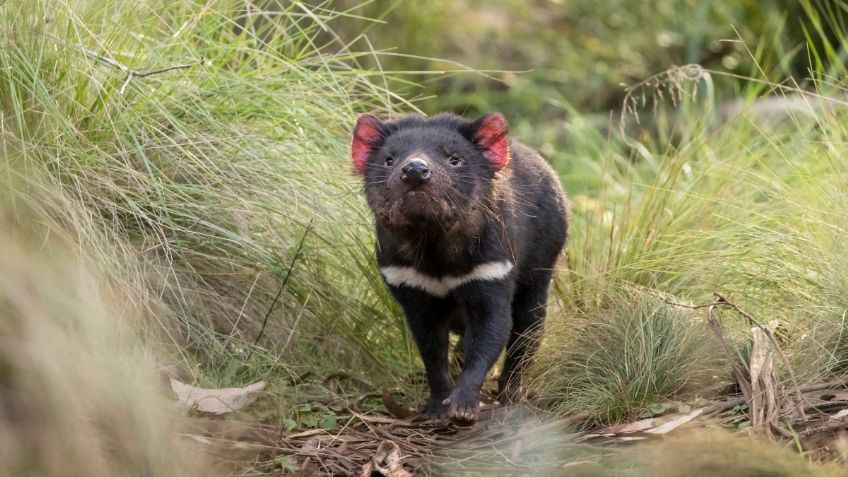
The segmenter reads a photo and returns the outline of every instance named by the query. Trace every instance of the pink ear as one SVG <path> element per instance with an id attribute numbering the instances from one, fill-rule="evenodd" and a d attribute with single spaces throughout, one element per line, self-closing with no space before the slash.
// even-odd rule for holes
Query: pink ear
<path id="1" fill-rule="evenodd" d="M 495 170 L 500 170 L 507 165 L 509 159 L 508 136 L 507 137 L 508 127 L 505 118 L 499 113 L 487 113 L 474 121 L 472 126 L 474 131 L 473 140 L 484 150 L 484 154 L 493 166 Z"/>
<path id="2" fill-rule="evenodd" d="M 368 157 L 381 135 L 381 131 L 382 123 L 373 115 L 366 114 L 358 117 L 356 125 L 353 132 L 353 137 L 351 145 L 351 156 L 353 165 L 356 171 L 361 174 L 364 173 L 365 167 Z"/>

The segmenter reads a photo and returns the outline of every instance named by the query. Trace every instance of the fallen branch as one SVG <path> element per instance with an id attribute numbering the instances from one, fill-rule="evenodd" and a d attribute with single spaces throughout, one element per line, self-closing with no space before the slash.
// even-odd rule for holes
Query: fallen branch
<path id="1" fill-rule="evenodd" d="M 73 46 L 87 56 L 114 67 L 126 74 L 126 77 L 119 90 L 119 94 L 123 95 L 130 82 L 135 78 L 143 78 L 160 74 L 171 71 L 190 68 L 204 63 L 204 58 L 192 63 L 178 64 L 154 70 L 142 71 L 131 68 L 119 62 L 112 58 L 99 54 L 96 52 L 80 45 Z M 61 39 L 55 38 L 58 41 L 64 43 Z"/>
<path id="2" fill-rule="evenodd" d="M 704 408 L 704 415 L 708 415 L 723 412 L 744 404 L 749 401 L 744 397 L 729 399 L 725 401 L 712 404 Z M 802 393 L 809 393 L 843 387 L 847 384 L 842 381 L 829 382 L 819 383 L 800 388 Z"/>
<path id="3" fill-rule="evenodd" d="M 752 398 L 750 406 L 751 426 L 753 430 L 768 430 L 772 424 L 776 424 L 779 417 L 780 408 L 776 390 L 777 386 L 776 377 L 774 371 L 774 360 L 767 343 L 768 339 L 766 334 L 760 329 L 756 327 L 751 328 L 753 343 L 749 364 L 751 387 L 751 394 Z"/>
<path id="4" fill-rule="evenodd" d="M 734 357 L 724 337 L 724 332 L 720 320 L 714 315 L 715 305 L 711 304 L 708 311 L 709 316 L 708 320 L 708 324 L 716 337 L 728 361 L 733 369 L 734 375 L 746 402 L 752 401 L 752 390 L 751 383 L 746 379 L 743 371 Z"/>
<path id="5" fill-rule="evenodd" d="M 797 434 L 801 438 L 806 438 L 815 434 L 833 431 L 848 428 L 848 420 L 845 420 L 828 418 L 824 420 L 815 422 L 805 429 Z"/>

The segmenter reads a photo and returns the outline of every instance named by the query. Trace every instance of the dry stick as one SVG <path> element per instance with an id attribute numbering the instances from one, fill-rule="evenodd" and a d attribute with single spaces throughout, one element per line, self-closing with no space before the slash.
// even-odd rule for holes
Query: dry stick
<path id="1" fill-rule="evenodd" d="M 818 421 L 803 431 L 798 432 L 798 436 L 801 438 L 806 438 L 818 433 L 827 432 L 844 428 L 848 428 L 848 421 L 844 420 L 828 418 L 829 419 Z"/>
<path id="2" fill-rule="evenodd" d="M 728 361 L 732 366 L 734 374 L 743 394 L 745 400 L 749 402 L 753 399 L 752 392 L 752 384 L 747 381 L 743 371 L 734 357 L 724 337 L 723 329 L 720 320 L 715 316 L 714 312 L 716 305 L 711 303 L 708 310 L 708 324 L 715 335 Z"/>
<path id="3" fill-rule="evenodd" d="M 789 440 L 795 440 L 795 435 L 784 428 L 780 426 L 774 422 L 769 422 L 769 428 L 774 432 Z"/>
<path id="4" fill-rule="evenodd" d="M 744 396 L 739 398 L 731 399 L 721 402 L 715 403 L 704 408 L 703 415 L 707 415 L 715 413 L 720 413 L 741 405 L 746 403 L 748 401 Z M 820 383 L 801 388 L 801 393 L 808 393 L 825 390 L 832 389 L 839 387 L 844 387 L 846 383 L 841 381 Z"/>
<path id="5" fill-rule="evenodd" d="M 762 330 L 770 340 L 781 359 L 789 375 L 791 383 L 795 392 L 797 400 L 797 408 L 802 419 L 806 417 L 802 407 L 803 397 L 795 373 L 772 331 L 765 326 L 759 323 L 752 315 L 718 292 L 713 293 L 718 298 L 718 302 L 733 309 L 744 317 L 752 324 Z"/>
<path id="6" fill-rule="evenodd" d="M 721 402 L 716 403 L 709 406 L 705 407 L 702 415 L 706 416 L 715 413 L 721 413 L 725 411 L 729 410 L 746 403 L 748 400 L 744 396 L 740 398 L 731 399 Z"/>
<path id="7" fill-rule="evenodd" d="M 120 96 L 124 94 L 127 87 L 133 78 L 142 78 L 176 70 L 189 68 L 203 64 L 204 60 L 202 57 L 199 61 L 193 63 L 179 64 L 155 70 L 145 71 L 140 71 L 130 68 L 111 58 L 99 54 L 82 46 L 74 46 L 86 55 L 117 68 L 127 75 L 119 91 Z"/>
<path id="8" fill-rule="evenodd" d="M 712 319 L 712 307 L 719 306 L 729 307 L 744 317 L 752 325 L 757 327 L 765 332 L 767 336 L 774 346 L 789 375 L 792 386 L 798 400 L 797 407 L 801 413 L 801 418 L 805 418 L 805 414 L 800 404 L 804 400 L 795 373 L 775 336 L 768 328 L 761 324 L 749 313 L 720 293 L 713 292 L 717 299 L 714 303 L 693 305 L 672 301 L 661 295 L 653 295 L 668 304 L 691 309 L 696 309 L 710 307 L 711 321 Z M 737 367 L 732 360 L 731 362 L 734 366 L 734 372 Z"/>
<path id="9" fill-rule="evenodd" d="M 753 344 L 750 359 L 750 371 L 752 390 L 752 400 L 750 408 L 752 419 L 752 429 L 762 429 L 763 425 L 776 422 L 779 417 L 780 410 L 778 398 L 775 391 L 777 385 L 774 370 L 774 358 L 768 347 L 769 340 L 765 332 L 756 327 L 751 329 Z"/>
<path id="10" fill-rule="evenodd" d="M 253 344 L 256 346 L 263 335 L 270 315 L 273 311 L 283 292 L 292 273 L 293 268 L 299 256 L 305 242 L 305 240 L 311 229 L 314 221 L 314 216 L 310 221 L 305 230 L 296 249 L 280 287 L 277 293 L 265 315 L 259 332 Z"/>

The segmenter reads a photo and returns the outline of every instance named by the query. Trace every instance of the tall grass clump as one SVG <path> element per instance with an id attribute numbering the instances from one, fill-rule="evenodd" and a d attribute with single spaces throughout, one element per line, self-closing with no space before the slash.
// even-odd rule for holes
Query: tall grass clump
<path id="1" fill-rule="evenodd" d="M 336 43 L 331 50 L 322 38 L 332 37 L 331 22 L 341 14 L 299 2 L 265 5 L 236 0 L 160 1 L 11 0 L 0 6 L 0 137 L 22 194 L 18 200 L 38 211 L 51 232 L 74 236 L 82 249 L 106 271 L 107 279 L 137 299 L 150 337 L 172 343 L 170 358 L 202 385 L 238 385 L 264 377 L 283 385 L 290 376 L 323 375 L 328 370 L 405 369 L 412 355 L 402 336 L 402 326 L 373 266 L 369 221 L 355 182 L 346 171 L 348 126 L 357 110 L 387 111 L 396 99 L 357 65 L 357 55 Z"/>
<path id="2" fill-rule="evenodd" d="M 648 410 L 651 404 L 684 396 L 688 392 L 690 398 L 701 387 L 713 383 L 720 368 L 715 359 L 715 345 L 699 317 L 689 310 L 671 306 L 655 297 L 634 292 L 609 296 L 598 308 L 583 314 L 574 314 L 549 326 L 546 332 L 556 344 L 545 345 L 537 364 L 542 371 L 535 386 L 543 400 L 552 402 L 555 411 L 566 414 L 587 411 L 600 422 L 615 422 L 633 418 Z"/>
<path id="3" fill-rule="evenodd" d="M 201 450 L 177 434 L 186 424 L 164 398 L 157 379 L 154 355 L 135 330 L 136 312 L 131 297 L 105 280 L 99 266 L 78 252 L 80 245 L 65 235 L 47 233 L 42 224 L 45 219 L 29 210 L 2 190 L 0 197 L 0 296 L 0 466 L 4 475 L 38 476 L 193 475 L 208 472 Z"/>
<path id="4" fill-rule="evenodd" d="M 596 335 L 595 327 L 583 328 L 584 319 L 621 328 L 619 336 L 600 333 L 611 338 L 604 349 L 626 350 L 630 314 L 612 320 L 606 309 L 610 288 L 636 289 L 684 303 L 709 303 L 716 291 L 730 297 L 763 324 L 778 320 L 784 348 L 795 373 L 805 383 L 844 377 L 845 277 L 843 239 L 846 232 L 846 176 L 844 88 L 837 83 L 821 81 L 812 92 L 781 86 L 760 78 L 751 78 L 749 97 L 733 115 L 723 118 L 713 96 L 692 95 L 696 85 L 709 92 L 714 78 L 705 69 L 691 80 L 672 87 L 685 89 L 673 122 L 660 110 L 659 128 L 666 124 L 666 133 L 646 138 L 586 142 L 601 159 L 578 157 L 596 187 L 572 197 L 572 223 L 566 270 L 560 275 L 554 300 L 559 311 L 553 314 L 547 347 L 554 354 L 577 340 L 579 366 L 564 365 L 560 372 L 564 381 L 575 380 L 597 345 L 588 335 Z M 736 313 L 721 313 L 730 343 L 744 348 L 750 337 L 750 324 Z M 600 394 L 609 389 L 607 381 L 590 379 L 580 384 Z M 701 309 L 689 325 L 706 331 L 706 311 Z M 715 363 L 726 358 L 705 350 L 698 360 Z M 628 370 L 626 355 L 617 352 L 609 358 Z M 763 97 L 762 82 L 772 85 L 773 94 Z M 778 372 L 784 380 L 788 371 L 781 365 Z M 623 308 L 638 310 L 638 300 Z M 563 407 L 572 409 L 563 391 Z M 715 340 L 711 335 L 698 339 Z"/>

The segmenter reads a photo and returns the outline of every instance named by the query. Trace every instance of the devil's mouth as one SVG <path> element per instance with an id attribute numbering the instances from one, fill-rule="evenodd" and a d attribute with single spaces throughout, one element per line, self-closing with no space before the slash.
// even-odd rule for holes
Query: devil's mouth
<path id="1" fill-rule="evenodd" d="M 401 209 L 406 215 L 421 216 L 437 215 L 440 211 L 441 207 L 437 198 L 431 194 L 419 189 L 414 189 L 405 193 L 399 202 Z"/>
<path id="2" fill-rule="evenodd" d="M 452 222 L 455 214 L 452 208 L 445 199 L 426 191 L 419 189 L 415 189 L 404 192 L 400 197 L 386 203 L 385 213 L 381 214 L 385 224 L 390 226 L 409 227 L 417 228 L 427 223 L 439 223 L 444 224 Z"/>

